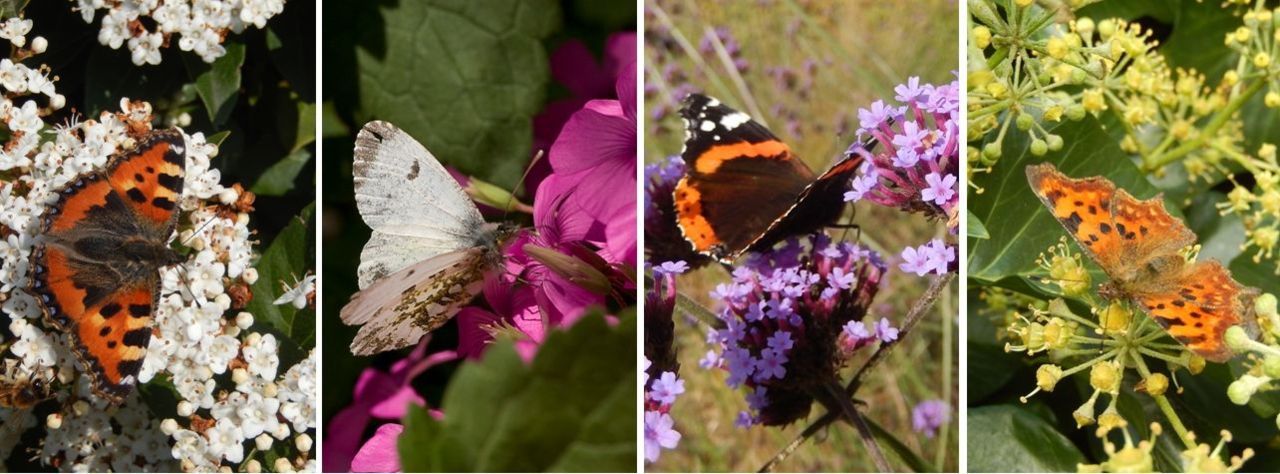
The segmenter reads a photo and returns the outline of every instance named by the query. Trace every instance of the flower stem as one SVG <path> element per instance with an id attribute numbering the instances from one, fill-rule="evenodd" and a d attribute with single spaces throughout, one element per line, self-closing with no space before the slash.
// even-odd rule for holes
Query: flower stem
<path id="1" fill-rule="evenodd" d="M 1189 432 L 1181 421 L 1180 418 L 1164 395 L 1151 395 L 1164 416 L 1187 449 L 1194 449 L 1196 445 Z M 1151 376 L 1151 373 L 1146 365 L 1142 356 L 1136 351 L 1129 351 L 1128 355 L 1135 363 L 1140 374 L 1145 379 Z"/>
<path id="2" fill-rule="evenodd" d="M 869 455 L 875 464 L 878 472 L 886 473 L 895 472 L 889 464 L 878 444 L 873 433 L 851 400 L 843 391 L 838 382 L 832 380 L 823 386 L 827 393 L 838 406 L 844 416 L 856 429 Z"/>

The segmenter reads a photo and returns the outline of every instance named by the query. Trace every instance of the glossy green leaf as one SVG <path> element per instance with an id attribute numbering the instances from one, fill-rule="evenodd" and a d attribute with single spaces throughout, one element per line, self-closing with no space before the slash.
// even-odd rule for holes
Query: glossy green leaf
<path id="1" fill-rule="evenodd" d="M 277 196 L 282 195 L 293 189 L 295 181 L 300 173 L 305 170 L 314 172 L 314 168 L 306 166 L 311 163 L 312 153 L 306 148 L 297 150 L 286 156 L 266 170 L 258 179 L 250 189 L 255 193 L 266 196 Z"/>
<path id="2" fill-rule="evenodd" d="M 1067 233 L 1050 214 L 1030 188 L 1024 171 L 1029 164 L 1052 161 L 1066 176 L 1077 178 L 1103 175 L 1138 198 L 1149 198 L 1159 191 L 1146 180 L 1136 167 L 1095 119 L 1087 118 L 1078 122 L 1066 122 L 1050 130 L 1066 139 L 1062 151 L 1048 153 L 1043 158 L 1029 154 L 1029 138 L 1024 134 L 1010 134 L 1004 143 L 1002 157 L 996 164 L 992 173 L 974 175 L 974 183 L 985 191 L 981 194 L 971 193 L 969 203 L 972 214 L 984 223 L 990 239 L 970 239 L 969 278 L 983 282 L 993 282 L 1009 276 L 1029 273 L 1036 267 L 1035 258 Z"/>
<path id="3" fill-rule="evenodd" d="M 315 346 L 316 311 L 308 308 L 300 310 L 289 304 L 277 305 L 273 303 L 284 291 L 284 286 L 293 287 L 314 265 L 314 203 L 296 217 L 290 223 L 268 246 L 257 263 L 258 280 L 251 286 L 253 298 L 245 309 L 255 316 L 256 324 L 263 324 L 272 327 L 304 349 Z"/>
<path id="4" fill-rule="evenodd" d="M 382 48 L 357 47 L 358 91 L 362 110 L 358 111 L 359 122 L 377 118 L 395 124 L 426 146 L 439 160 L 510 189 L 528 162 L 532 145 L 532 117 L 543 109 L 549 77 L 547 52 L 542 41 L 560 26 L 559 2 L 548 0 L 485 0 L 481 1 L 425 0 L 390 3 L 378 7 L 378 24 L 370 24 L 360 31 L 359 43 Z"/>
<path id="5" fill-rule="evenodd" d="M 1022 407 L 1013 405 L 996 405 L 969 409 L 968 415 L 968 447 L 967 454 L 969 472 L 1076 472 L 1076 465 L 1085 460 L 1079 450 L 1051 424 Z"/>
<path id="6" fill-rule="evenodd" d="M 209 120 L 215 124 L 222 124 L 229 118 L 235 104 L 241 85 L 241 68 L 244 63 L 246 52 L 245 44 L 235 41 L 228 41 L 223 44 L 227 53 L 210 64 L 206 64 L 198 56 L 183 55 L 183 61 L 196 86 L 197 93 L 206 110 Z"/>
<path id="7" fill-rule="evenodd" d="M 609 325 L 600 314 L 589 315 L 566 330 L 552 330 L 529 366 L 520 359 L 509 340 L 499 340 L 489 347 L 482 361 L 464 364 L 448 384 L 441 409 L 448 415 L 439 422 L 420 409 L 411 409 L 398 445 L 404 471 L 504 472 L 509 471 L 539 472 L 548 471 L 602 472 L 634 470 L 636 455 L 635 403 L 636 399 L 635 314 L 627 311 L 616 325 Z"/>
<path id="8" fill-rule="evenodd" d="M 975 216 L 972 211 L 966 210 L 966 233 L 968 237 L 978 239 L 989 239 L 990 235 L 982 221 Z"/>

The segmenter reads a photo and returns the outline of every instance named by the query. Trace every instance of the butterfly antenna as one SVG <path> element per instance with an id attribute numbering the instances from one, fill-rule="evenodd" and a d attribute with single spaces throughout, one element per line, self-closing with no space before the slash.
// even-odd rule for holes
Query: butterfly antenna
<path id="1" fill-rule="evenodd" d="M 213 222 L 216 216 L 209 218 L 203 223 L 195 229 L 192 233 L 188 238 L 184 240 L 179 244 L 185 247 L 189 242 L 197 236 L 209 225 Z"/>
<path id="2" fill-rule="evenodd" d="M 508 220 L 510 212 L 516 200 L 516 196 L 522 189 L 526 180 L 531 173 L 534 167 L 542 158 L 545 154 L 543 150 L 538 150 L 537 152 L 523 173 L 519 181 L 513 189 L 510 195 L 504 210 L 504 221 Z"/>

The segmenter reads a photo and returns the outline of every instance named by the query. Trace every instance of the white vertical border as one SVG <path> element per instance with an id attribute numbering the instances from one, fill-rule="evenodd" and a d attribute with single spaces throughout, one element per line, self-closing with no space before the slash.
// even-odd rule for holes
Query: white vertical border
<path id="1" fill-rule="evenodd" d="M 644 7 L 646 0 L 636 0 L 636 89 L 637 164 L 636 207 L 637 255 L 636 284 L 637 288 L 636 309 L 636 359 L 635 357 L 637 383 L 636 396 L 636 473 L 645 473 L 644 458 L 644 387 L 642 382 L 644 339 L 644 295 L 645 291 L 644 278 L 644 218 L 645 158 L 644 151 L 647 111 L 644 101 L 644 60 Z"/>
<path id="2" fill-rule="evenodd" d="M 324 283 L 322 274 L 323 262 L 323 216 L 325 209 L 323 199 L 323 134 L 322 119 L 324 115 L 323 62 L 323 50 L 322 19 L 323 1 L 317 1 L 315 16 L 315 99 L 316 103 L 315 128 L 315 146 L 316 154 L 314 158 L 315 200 L 313 215 L 314 222 L 316 291 L 315 305 L 316 331 L 315 351 L 316 363 L 316 403 L 319 405 L 316 410 L 316 454 L 317 472 L 324 472 L 323 453 L 326 439 L 323 434 L 325 421 L 323 400 L 325 389 L 323 363 L 324 357 L 323 316 Z"/>
<path id="3" fill-rule="evenodd" d="M 967 362 L 967 326 L 968 310 L 967 275 L 968 240 L 967 233 L 968 201 L 968 174 L 967 151 L 968 147 L 967 126 L 967 46 L 969 21 L 967 2 L 961 1 L 958 5 L 957 21 L 959 26 L 957 47 L 958 61 L 957 78 L 959 82 L 958 93 L 960 101 L 959 114 L 959 157 L 961 183 L 960 206 L 957 217 L 959 225 L 958 240 L 959 251 L 957 285 L 959 303 L 957 309 L 958 337 L 956 341 L 958 353 L 958 395 L 956 411 L 957 426 L 958 472 L 968 472 L 967 463 Z"/>

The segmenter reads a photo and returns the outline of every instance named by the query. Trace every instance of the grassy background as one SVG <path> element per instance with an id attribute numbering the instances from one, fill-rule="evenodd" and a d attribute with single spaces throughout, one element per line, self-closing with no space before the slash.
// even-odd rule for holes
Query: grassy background
<path id="1" fill-rule="evenodd" d="M 645 68 L 647 121 L 644 155 L 649 163 L 680 152 L 684 130 L 672 107 L 688 89 L 685 82 L 764 122 L 814 169 L 824 169 L 852 142 L 857 110 L 880 98 L 892 98 L 892 87 L 913 75 L 934 84 L 950 81 L 957 66 L 957 13 L 954 1 L 938 0 L 915 2 L 905 12 L 901 4 L 866 1 L 832 1 L 702 2 L 663 0 L 646 2 Z M 708 349 L 701 323 L 677 315 L 676 342 L 686 389 L 671 413 L 683 437 L 678 448 L 664 452 L 658 463 L 645 466 L 650 471 L 755 471 L 795 438 L 809 422 L 780 428 L 737 429 L 732 422 L 747 405 L 741 393 L 724 386 L 725 372 L 700 369 L 698 361 Z M 933 311 L 873 374 L 857 396 L 868 404 L 868 415 L 942 472 L 957 470 L 956 415 L 932 440 L 911 430 L 911 407 L 923 400 L 941 398 L 957 405 L 956 292 L 945 292 Z M 864 204 L 855 205 L 856 222 L 862 225 L 861 241 L 889 257 L 946 233 L 943 224 Z M 875 471 L 850 425 L 840 423 L 809 440 L 775 469 L 782 471 Z M 888 317 L 897 324 L 927 285 L 926 279 L 901 273 L 891 259 L 892 268 L 870 317 Z M 703 54 L 697 50 L 705 33 L 719 27 L 727 28 L 739 44 L 746 68 L 733 67 L 718 53 Z M 680 277 L 679 291 L 710 307 L 709 291 L 728 277 L 720 268 L 708 268 Z M 867 350 L 850 363 L 843 376 L 846 381 L 871 352 Z M 778 67 L 791 71 L 790 81 L 776 80 Z M 822 413 L 815 407 L 810 422 Z"/>

